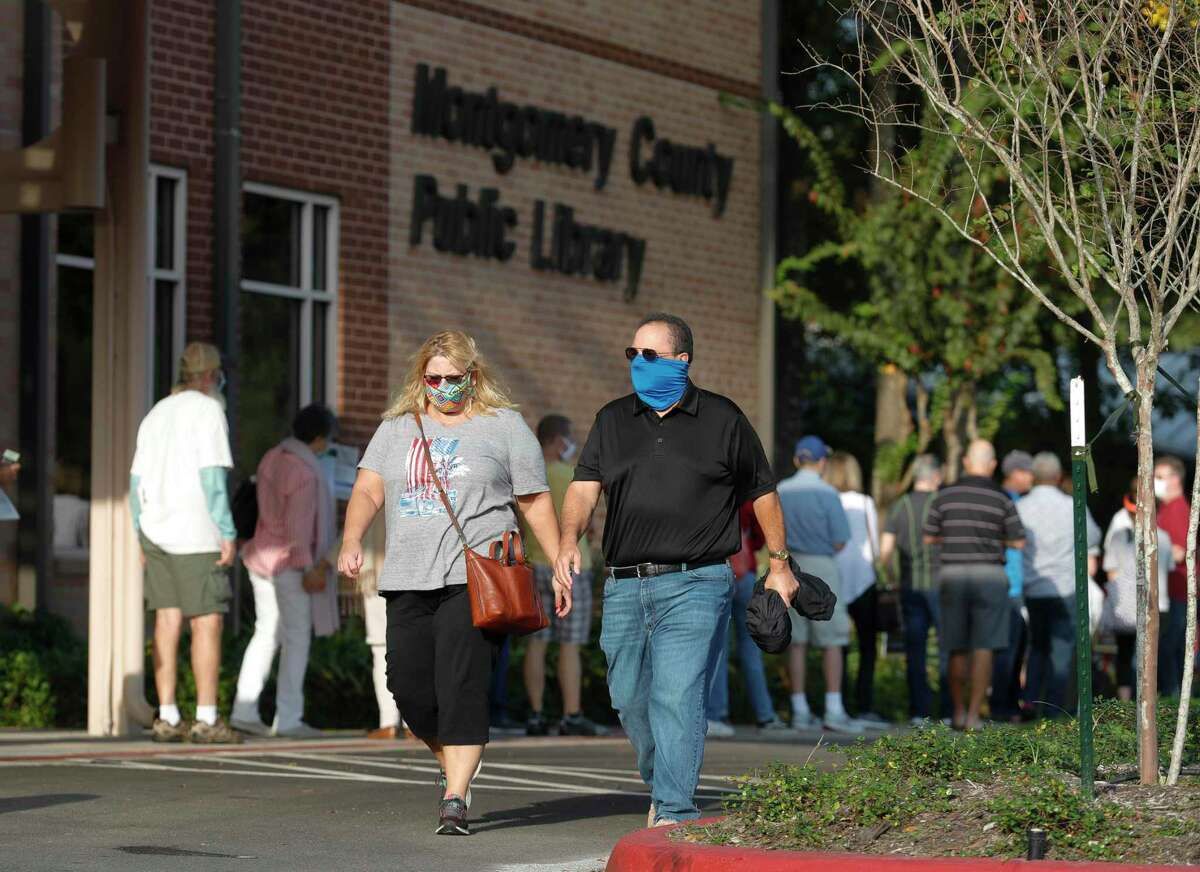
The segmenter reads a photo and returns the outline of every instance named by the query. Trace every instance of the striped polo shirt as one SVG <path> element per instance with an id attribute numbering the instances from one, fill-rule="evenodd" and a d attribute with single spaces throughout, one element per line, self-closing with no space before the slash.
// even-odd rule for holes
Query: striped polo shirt
<path id="1" fill-rule="evenodd" d="M 940 539 L 940 564 L 1003 565 L 1005 561 L 1005 542 L 1023 539 L 1025 532 L 1013 501 L 992 480 L 979 476 L 964 476 L 955 483 L 944 487 L 936 494 L 925 520 L 924 534 Z"/>

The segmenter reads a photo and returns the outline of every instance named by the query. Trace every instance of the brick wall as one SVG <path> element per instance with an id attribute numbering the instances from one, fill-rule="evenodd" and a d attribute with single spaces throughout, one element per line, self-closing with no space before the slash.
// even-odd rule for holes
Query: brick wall
<path id="1" fill-rule="evenodd" d="M 213 156 L 213 128 L 214 4 L 203 0 L 158 0 L 151 6 L 151 93 L 150 145 L 152 162 L 187 170 L 187 289 L 187 340 L 213 340 L 212 254 Z"/>
<path id="2" fill-rule="evenodd" d="M 0 449 L 17 446 L 19 414 L 18 404 L 19 341 L 19 219 L 12 215 L 0 215 Z M 18 148 L 21 140 L 22 94 L 23 4 L 11 2 L 0 4 L 0 152 Z M 16 524 L 0 522 L 0 603 L 11 603 L 16 597 Z M 15 499 L 15 488 L 9 487 L 6 492 Z"/>
<path id="3" fill-rule="evenodd" d="M 392 378 L 397 379 L 406 357 L 426 335 L 440 328 L 459 327 L 475 334 L 500 371 L 531 424 L 548 411 L 561 411 L 575 420 L 582 435 L 601 404 L 630 390 L 623 352 L 641 315 L 660 308 L 684 316 L 696 333 L 697 359 L 693 372 L 697 383 L 733 397 L 752 418 L 756 412 L 759 227 L 758 121 L 753 115 L 720 106 L 716 90 L 427 9 L 396 3 L 393 16 L 390 313 Z M 618 129 L 607 188 L 595 192 L 592 175 L 518 159 L 508 175 L 497 174 L 486 151 L 410 133 L 416 63 L 447 67 L 450 83 L 478 92 L 494 84 L 503 99 L 582 115 Z M 631 233 L 648 241 L 639 297 L 632 303 L 622 301 L 620 286 L 530 269 L 529 256 L 534 200 L 573 205 L 577 220 Z M 517 253 L 507 264 L 440 253 L 427 240 L 419 247 L 408 246 L 413 175 L 433 174 L 443 194 L 463 182 L 476 198 L 481 185 L 499 188 L 502 202 L 518 211 Z M 720 152 L 736 158 L 725 215 L 716 219 L 706 201 L 634 184 L 628 171 L 631 124 L 642 114 L 653 118 L 657 135 L 692 146 L 715 142 Z M 631 44 L 649 44 L 645 19 L 634 15 L 625 34 Z M 700 58 L 722 39 L 714 34 L 695 47 Z"/>
<path id="4" fill-rule="evenodd" d="M 338 404 L 344 441 L 364 442 L 373 431 L 387 394 L 386 372 L 379 359 L 387 345 L 387 227 L 389 0 L 291 2 L 284 6 L 273 0 L 247 0 L 244 6 L 242 148 L 244 178 L 334 196 L 340 202 L 338 381 Z"/>

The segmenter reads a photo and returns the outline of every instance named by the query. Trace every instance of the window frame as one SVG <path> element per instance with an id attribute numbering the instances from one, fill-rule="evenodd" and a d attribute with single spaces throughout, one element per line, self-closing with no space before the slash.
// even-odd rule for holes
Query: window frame
<path id="1" fill-rule="evenodd" d="M 187 263 L 187 213 L 188 195 L 186 170 L 151 162 L 148 173 L 147 234 L 147 347 L 152 363 L 157 349 L 155 331 L 158 280 L 174 283 L 172 332 L 171 341 L 172 381 L 179 380 L 179 360 L 186 343 Z M 172 261 L 176 266 L 171 269 L 159 268 L 156 263 L 157 245 L 157 186 L 160 178 L 172 179 L 176 184 L 172 221 L 174 225 Z M 146 389 L 150 404 L 155 402 L 154 366 L 150 366 Z"/>
<path id="2" fill-rule="evenodd" d="M 244 181 L 241 192 L 284 200 L 301 205 L 300 252 L 300 283 L 298 287 L 248 279 L 243 276 L 239 277 L 239 288 L 244 293 L 257 293 L 294 299 L 301 301 L 298 400 L 300 408 L 314 402 L 321 402 L 332 408 L 335 404 L 337 385 L 338 258 L 340 231 L 340 204 L 337 197 L 252 181 Z M 318 303 L 326 304 L 324 331 L 325 341 L 325 358 L 323 362 L 326 389 L 324 397 L 313 397 L 313 361 L 314 307 Z M 325 266 L 325 290 L 314 289 L 313 272 L 313 235 L 315 206 L 327 209 Z"/>

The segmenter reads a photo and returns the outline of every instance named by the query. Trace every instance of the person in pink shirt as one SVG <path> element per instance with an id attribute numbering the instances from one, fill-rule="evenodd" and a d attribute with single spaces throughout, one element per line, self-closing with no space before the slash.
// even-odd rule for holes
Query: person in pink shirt
<path id="1" fill-rule="evenodd" d="M 301 410 L 292 422 L 292 435 L 266 453 L 258 467 L 256 477 L 258 516 L 254 537 L 243 546 L 242 557 L 252 582 L 256 615 L 255 630 L 244 654 L 230 723 L 234 728 L 255 735 L 276 735 L 298 738 L 317 736 L 321 732 L 303 722 L 303 685 L 312 635 L 330 635 L 338 628 L 336 576 L 326 553 L 336 544 L 336 509 L 330 485 L 316 458 L 326 451 L 337 426 L 331 410 L 316 403 Z M 257 706 L 275 655 L 281 648 L 274 724 L 270 727 L 262 721 Z"/>

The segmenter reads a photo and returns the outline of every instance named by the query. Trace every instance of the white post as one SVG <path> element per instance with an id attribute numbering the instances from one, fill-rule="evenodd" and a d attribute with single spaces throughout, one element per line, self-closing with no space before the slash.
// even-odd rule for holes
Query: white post
<path id="1" fill-rule="evenodd" d="M 1082 447 L 1086 444 L 1085 431 L 1084 400 L 1084 383 L 1082 377 L 1073 377 L 1070 383 L 1070 413 L 1071 447 Z"/>

